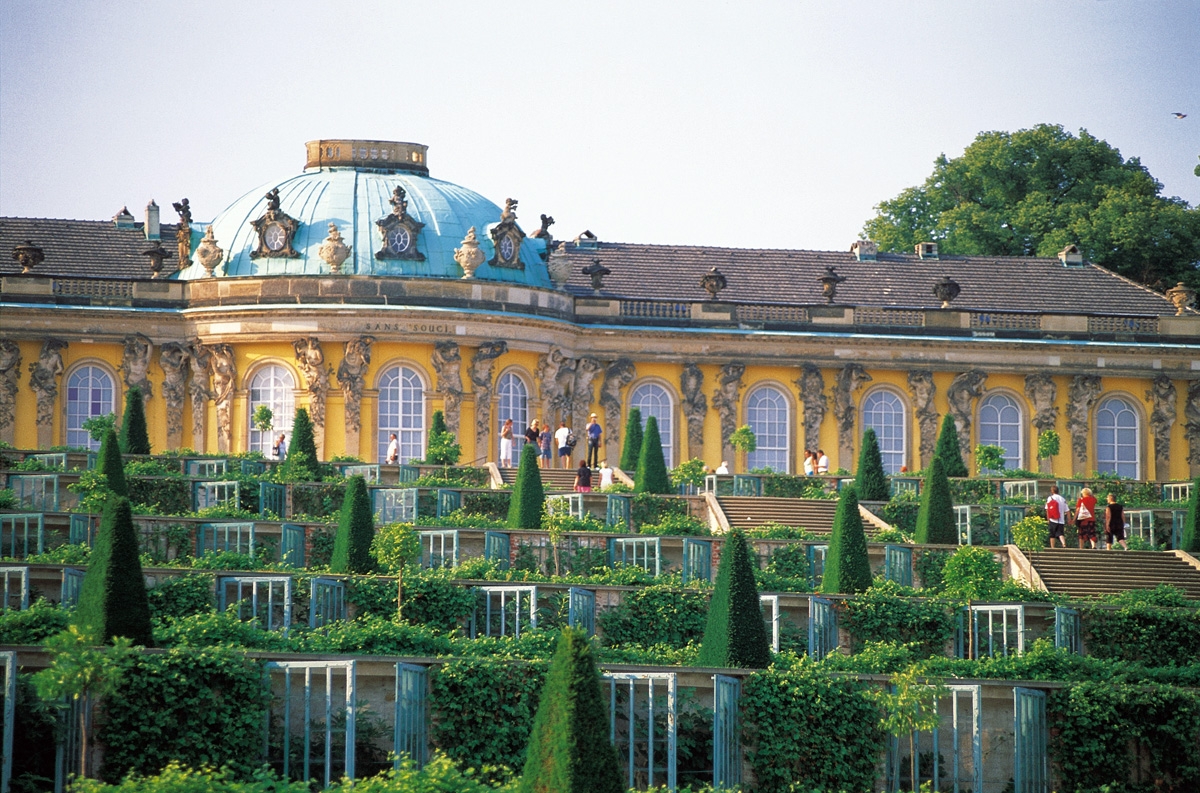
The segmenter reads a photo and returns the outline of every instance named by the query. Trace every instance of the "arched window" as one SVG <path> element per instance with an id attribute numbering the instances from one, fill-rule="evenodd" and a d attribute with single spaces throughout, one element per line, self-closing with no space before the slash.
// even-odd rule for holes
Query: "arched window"
<path id="1" fill-rule="evenodd" d="M 92 440 L 88 431 L 82 428 L 83 423 L 91 418 L 106 415 L 114 412 L 114 385 L 112 377 L 101 368 L 94 366 L 84 366 L 75 370 L 68 379 L 67 390 L 67 413 L 66 446 L 83 447 L 93 450 L 99 449 L 100 442 Z"/>
<path id="2" fill-rule="evenodd" d="M 673 402 L 669 391 L 656 383 L 643 383 L 635 388 L 630 399 L 629 406 L 638 408 L 644 425 L 647 418 L 652 415 L 655 417 L 660 435 L 664 459 L 667 467 L 674 467 L 673 454 L 674 443 L 673 430 Z"/>
<path id="3" fill-rule="evenodd" d="M 1023 464 L 1022 433 L 1022 412 L 1019 404 L 1013 397 L 1000 393 L 996 393 L 986 397 L 980 404 L 978 421 L 980 445 L 998 446 L 1004 449 L 1005 466 L 1010 469 L 1021 468 Z"/>
<path id="4" fill-rule="evenodd" d="M 418 373 L 409 367 L 397 366 L 384 372 L 379 379 L 378 414 L 377 461 L 385 460 L 391 432 L 397 433 L 399 444 L 399 462 L 403 464 L 410 460 L 423 458 L 425 453 L 424 400 L 424 384 Z"/>
<path id="5" fill-rule="evenodd" d="M 1128 400 L 1118 397 L 1111 397 L 1102 401 L 1096 411 L 1096 440 L 1097 470 L 1102 473 L 1115 473 L 1123 477 L 1138 478 L 1140 474 L 1139 438 L 1140 434 L 1139 416 Z"/>
<path id="6" fill-rule="evenodd" d="M 496 418 L 496 442 L 498 450 L 500 441 L 500 431 L 506 419 L 513 419 L 513 450 L 514 462 L 518 461 L 525 441 L 523 434 L 530 421 L 528 410 L 528 389 L 523 380 L 513 372 L 507 372 L 500 377 L 497 390 L 499 398 L 498 412 Z"/>
<path id="7" fill-rule="evenodd" d="M 876 434 L 885 472 L 889 474 L 897 474 L 906 463 L 906 434 L 907 416 L 903 400 L 892 391 L 880 389 L 868 394 L 862 404 L 862 425 L 864 433 L 867 428 L 872 428 Z"/>
<path id="8" fill-rule="evenodd" d="M 767 386 L 754 390 L 748 398 L 746 405 L 746 421 L 756 436 L 756 451 L 748 455 L 747 466 L 750 470 L 768 468 L 780 473 L 789 473 L 790 413 L 786 397 L 776 388 Z"/>
<path id="9" fill-rule="evenodd" d="M 281 365 L 268 365 L 258 370 L 251 379 L 249 389 L 249 451 L 258 451 L 268 458 L 272 458 L 275 440 L 280 432 L 286 433 L 289 450 L 294 439 L 290 437 L 295 412 L 294 403 L 295 381 L 291 372 Z M 253 414 L 261 404 L 271 408 L 273 416 L 271 431 L 263 433 L 253 426 Z"/>

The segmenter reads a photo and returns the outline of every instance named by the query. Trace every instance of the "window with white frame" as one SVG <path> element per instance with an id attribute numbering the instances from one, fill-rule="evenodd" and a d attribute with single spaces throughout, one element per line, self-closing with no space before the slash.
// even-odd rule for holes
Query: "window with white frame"
<path id="1" fill-rule="evenodd" d="M 906 454 L 906 412 L 903 400 L 890 390 L 875 390 L 864 399 L 862 407 L 862 424 L 864 433 L 867 427 L 873 429 L 876 435 L 885 472 L 889 474 L 897 474 L 905 464 Z"/>
<path id="2" fill-rule="evenodd" d="M 94 366 L 83 366 L 73 371 L 68 379 L 67 390 L 67 414 L 66 445 L 73 447 L 83 447 L 93 450 L 99 449 L 100 442 L 92 439 L 88 431 L 83 428 L 82 424 L 90 418 L 106 415 L 114 412 L 114 383 L 112 377 L 101 368 Z"/>
<path id="3" fill-rule="evenodd" d="M 1140 455 L 1139 450 L 1140 422 L 1138 414 L 1132 404 L 1122 397 L 1109 397 L 1101 402 L 1096 412 L 1096 439 L 1097 471 L 1104 473 L 1115 473 L 1123 477 L 1138 478 L 1140 474 Z"/>
<path id="4" fill-rule="evenodd" d="M 378 410 L 377 460 L 385 460 L 391 432 L 397 434 L 399 443 L 399 460 L 401 464 L 424 457 L 425 436 L 424 415 L 424 381 L 414 369 L 404 366 L 396 366 L 384 372 L 379 379 Z"/>
<path id="5" fill-rule="evenodd" d="M 1022 413 L 1019 403 L 1011 396 L 999 392 L 988 396 L 980 403 L 978 422 L 979 441 L 981 445 L 997 446 L 1002 448 L 1006 468 L 1013 469 L 1021 468 L 1023 461 L 1022 436 Z"/>
<path id="6" fill-rule="evenodd" d="M 524 381 L 512 371 L 501 375 L 497 389 L 499 402 L 496 420 L 496 441 L 498 449 L 500 441 L 500 432 L 506 419 L 513 419 L 513 460 L 519 459 L 522 448 L 525 442 L 524 433 L 530 422 L 528 410 L 528 389 Z"/>
<path id="7" fill-rule="evenodd" d="M 652 415 L 655 417 L 660 436 L 665 463 L 668 468 L 674 467 L 673 454 L 673 401 L 669 391 L 656 383 L 643 383 L 635 388 L 630 399 L 630 407 L 638 408 L 644 425 L 647 418 Z"/>
<path id="8" fill-rule="evenodd" d="M 755 434 L 757 449 L 747 456 L 747 466 L 750 470 L 768 468 L 780 473 L 789 473 L 790 412 L 787 399 L 776 387 L 764 386 L 753 391 L 746 400 L 745 420 Z"/>
<path id="9" fill-rule="evenodd" d="M 252 377 L 249 388 L 249 450 L 262 452 L 266 457 L 273 457 L 273 446 L 279 433 L 291 434 L 295 410 L 294 403 L 295 380 L 291 372 L 282 365 L 269 365 L 261 368 Z M 258 407 L 266 405 L 272 412 L 272 428 L 267 432 L 263 432 L 254 427 L 253 416 Z M 294 439 L 287 437 L 289 446 Z"/>

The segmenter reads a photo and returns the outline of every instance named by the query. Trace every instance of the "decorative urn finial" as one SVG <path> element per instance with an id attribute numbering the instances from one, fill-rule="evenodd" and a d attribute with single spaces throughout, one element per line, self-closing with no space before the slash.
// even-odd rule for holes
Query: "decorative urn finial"
<path id="1" fill-rule="evenodd" d="M 934 284 L 932 290 L 933 294 L 941 301 L 941 308 L 946 309 L 950 308 L 950 302 L 954 300 L 961 292 L 961 286 L 947 275 L 943 275 L 941 279 Z"/>
<path id="2" fill-rule="evenodd" d="M 1166 291 L 1165 294 L 1176 308 L 1176 316 L 1183 316 L 1188 308 L 1192 307 L 1195 302 L 1197 295 L 1196 291 L 1187 286 L 1182 282 L 1178 282 L 1176 286 Z"/>
<path id="3" fill-rule="evenodd" d="M 217 244 L 214 235 L 213 228 L 211 225 L 206 228 L 204 236 L 195 251 L 195 256 L 205 271 L 206 277 L 213 277 L 215 268 L 220 264 L 223 258 L 224 252 Z"/>
<path id="4" fill-rule="evenodd" d="M 162 247 L 161 240 L 156 239 L 149 248 L 141 253 L 150 258 L 151 279 L 159 279 L 165 259 L 171 258 L 171 252 Z"/>
<path id="5" fill-rule="evenodd" d="M 464 274 L 461 278 L 466 279 L 473 278 L 476 271 L 486 258 L 486 254 L 480 249 L 480 245 L 476 232 L 476 228 L 472 225 L 461 243 L 462 247 L 455 249 L 454 258 L 462 269 Z"/>
<path id="6" fill-rule="evenodd" d="M 847 277 L 836 274 L 836 266 L 825 266 L 826 273 L 818 279 L 822 285 L 823 291 L 823 295 L 826 299 L 827 304 L 832 304 L 835 298 L 838 285 L 846 281 Z"/>
<path id="7" fill-rule="evenodd" d="M 592 264 L 580 270 L 584 275 L 588 275 L 591 279 L 593 291 L 597 293 L 603 288 L 603 277 L 611 273 L 610 269 L 602 265 L 599 259 L 592 259 Z"/>
<path id="8" fill-rule="evenodd" d="M 720 292 L 727 287 L 727 278 L 714 266 L 710 271 L 703 275 L 700 280 L 700 284 L 703 289 L 709 293 L 711 299 L 715 300 Z"/>
<path id="9" fill-rule="evenodd" d="M 547 266 L 549 275 L 556 288 L 563 289 L 570 277 L 570 263 L 565 244 L 561 243 L 550 252 Z"/>
<path id="10" fill-rule="evenodd" d="M 329 236 L 323 241 L 318 250 L 318 254 L 329 266 L 332 274 L 340 274 L 342 266 L 351 253 L 351 248 L 345 245 L 336 224 L 328 223 Z"/>
<path id="11" fill-rule="evenodd" d="M 12 259 L 18 262 L 22 268 L 22 274 L 30 274 L 34 268 L 42 263 L 45 259 L 45 255 L 43 249 L 37 246 L 30 240 L 26 240 L 13 248 Z"/>

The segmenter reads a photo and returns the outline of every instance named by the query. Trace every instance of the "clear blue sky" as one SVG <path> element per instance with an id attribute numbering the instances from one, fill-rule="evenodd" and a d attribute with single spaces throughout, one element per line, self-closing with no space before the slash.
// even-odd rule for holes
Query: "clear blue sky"
<path id="1" fill-rule="evenodd" d="M 622 2 L 470 3 L 448 2 L 125 2 L 6 0 L 0 7 L 0 215 L 108 219 L 125 204 L 138 218 L 151 197 L 173 218 L 169 203 L 187 195 L 198 220 L 208 220 L 243 193 L 302 170 L 305 140 L 323 137 L 365 137 L 427 143 L 432 175 L 472 188 L 498 203 L 515 196 L 527 231 L 542 212 L 556 216 L 555 236 L 569 239 L 586 227 L 612 241 L 846 250 L 878 202 L 924 180 L 937 154 L 958 155 L 982 130 L 1014 130 L 1045 122 L 1086 129 L 1144 163 L 1170 194 L 1200 203 L 1200 180 L 1192 174 L 1200 151 L 1200 4 L 1194 0 L 948 0 L 936 2 Z"/>

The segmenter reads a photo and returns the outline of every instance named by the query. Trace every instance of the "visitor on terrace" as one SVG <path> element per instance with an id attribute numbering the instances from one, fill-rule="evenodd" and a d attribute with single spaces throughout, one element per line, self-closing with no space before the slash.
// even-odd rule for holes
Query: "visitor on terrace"
<path id="1" fill-rule="evenodd" d="M 1129 550 L 1126 538 L 1125 525 L 1123 510 L 1123 505 L 1117 503 L 1114 494 L 1110 492 L 1107 496 L 1107 504 L 1105 510 L 1105 541 L 1108 549 L 1114 549 L 1114 542 L 1119 542 L 1124 550 Z"/>
<path id="2" fill-rule="evenodd" d="M 534 419 L 525 430 L 524 435 L 525 443 L 532 444 L 535 448 L 539 448 L 540 438 L 540 427 L 538 419 Z"/>
<path id="3" fill-rule="evenodd" d="M 599 475 L 600 473 L 600 486 L 602 490 L 613 485 L 613 470 L 608 466 L 606 461 L 602 461 L 600 464 Z"/>
<path id="4" fill-rule="evenodd" d="M 1066 548 L 1065 527 L 1069 512 L 1069 508 L 1065 499 L 1061 496 L 1057 485 L 1051 485 L 1051 494 L 1047 499 L 1045 506 L 1046 514 L 1049 527 L 1049 538 L 1050 548 L 1054 547 L 1055 539 L 1058 539 L 1062 547 Z"/>
<path id="5" fill-rule="evenodd" d="M 573 436 L 565 421 L 561 421 L 558 429 L 554 434 L 554 438 L 558 448 L 558 452 L 560 467 L 564 469 L 571 467 L 570 457 L 571 457 Z"/>
<path id="6" fill-rule="evenodd" d="M 1097 547 L 1097 535 L 1095 513 L 1097 503 L 1092 490 L 1085 487 L 1078 498 L 1075 513 L 1075 520 L 1078 533 L 1079 548 L 1083 550 L 1085 541 L 1089 542 L 1092 549 Z"/>
<path id="7" fill-rule="evenodd" d="M 806 449 L 804 452 L 803 468 L 805 476 L 812 476 L 815 474 L 816 464 L 816 456 L 812 451 Z"/>
<path id="8" fill-rule="evenodd" d="M 586 460 L 581 460 L 580 464 L 577 470 L 574 485 L 574 491 L 582 493 L 591 492 L 592 471 L 588 465 Z"/>
<path id="9" fill-rule="evenodd" d="M 514 440 L 513 422 L 511 418 L 505 420 L 501 430 L 500 443 L 500 465 L 504 467 L 512 467 L 513 438 Z"/>
<path id="10" fill-rule="evenodd" d="M 590 468 L 599 468 L 599 453 L 601 445 L 602 428 L 597 419 L 598 417 L 596 413 L 592 413 L 586 426 L 587 444 L 588 442 L 587 455 L 587 463 Z"/>
<path id="11" fill-rule="evenodd" d="M 543 421 L 541 424 L 541 429 L 538 441 L 540 450 L 540 457 L 539 462 L 541 468 L 548 469 L 552 467 L 552 444 L 553 434 L 548 423 Z"/>

